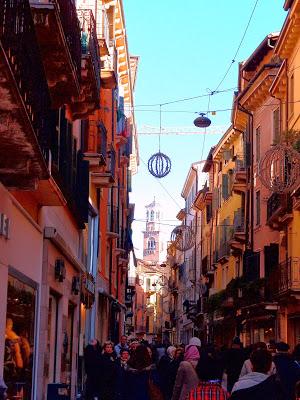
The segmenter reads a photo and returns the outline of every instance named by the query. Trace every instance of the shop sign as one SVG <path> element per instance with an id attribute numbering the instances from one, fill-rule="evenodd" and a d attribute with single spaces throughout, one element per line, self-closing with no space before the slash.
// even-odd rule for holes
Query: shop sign
<path id="1" fill-rule="evenodd" d="M 5 239 L 9 239 L 10 229 L 10 220 L 4 213 L 0 213 L 0 238 L 1 236 L 4 237 Z"/>
<path id="2" fill-rule="evenodd" d="M 95 300 L 95 280 L 93 275 L 89 273 L 85 273 L 82 275 L 81 296 L 81 301 L 85 306 L 87 308 L 91 308 Z"/>

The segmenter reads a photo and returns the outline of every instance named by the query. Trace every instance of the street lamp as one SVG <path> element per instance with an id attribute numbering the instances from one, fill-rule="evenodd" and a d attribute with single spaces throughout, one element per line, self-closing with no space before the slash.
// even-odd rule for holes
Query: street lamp
<path id="1" fill-rule="evenodd" d="M 197 117 L 194 121 L 194 125 L 197 127 L 202 128 L 206 128 L 211 125 L 211 121 L 206 115 L 205 117 L 205 113 L 199 113 L 199 117 Z"/>

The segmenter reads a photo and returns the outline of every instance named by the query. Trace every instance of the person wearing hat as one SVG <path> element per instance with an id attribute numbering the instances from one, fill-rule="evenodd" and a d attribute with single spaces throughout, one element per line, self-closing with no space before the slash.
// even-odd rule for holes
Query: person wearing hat
<path id="1" fill-rule="evenodd" d="M 199 350 L 201 346 L 201 342 L 199 338 L 194 337 L 190 339 L 189 344 L 185 347 L 184 361 L 181 362 L 179 368 L 177 372 L 175 383 L 173 391 L 172 400 L 186 400 L 189 392 L 198 385 L 199 379 L 195 370 L 197 366 L 198 362 L 200 358 L 200 354 Z"/>

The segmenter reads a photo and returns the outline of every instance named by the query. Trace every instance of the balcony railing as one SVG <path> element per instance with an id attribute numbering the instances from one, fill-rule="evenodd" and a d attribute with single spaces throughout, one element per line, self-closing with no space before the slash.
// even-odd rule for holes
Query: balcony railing
<path id="1" fill-rule="evenodd" d="M 97 148 L 97 153 L 101 155 L 102 159 L 103 159 L 102 162 L 104 164 L 106 163 L 107 153 L 107 132 L 105 127 L 103 123 L 101 122 L 99 123 L 98 124 L 98 129 L 99 135 L 98 133 Z"/>
<path id="2" fill-rule="evenodd" d="M 111 147 L 108 152 L 107 163 L 107 167 L 106 171 L 110 174 L 113 180 L 115 179 L 116 158 L 116 154 L 114 149 L 111 145 Z"/>
<path id="3" fill-rule="evenodd" d="M 22 99 L 24 105 L 23 116 L 26 112 L 41 150 L 46 161 L 48 162 L 49 148 L 49 141 L 51 129 L 50 118 L 48 111 L 50 107 L 50 100 L 47 83 L 40 55 L 40 52 L 36 38 L 34 25 L 28 0 L 0 0 L 0 42 L 3 48 L 17 87 L 18 92 Z M 14 144 L 10 142 L 14 147 L 14 152 L 23 144 L 19 141 Z M 25 137 L 29 138 L 28 126 L 24 129 Z M 16 134 L 10 138 L 12 142 L 18 138 Z M 6 134 L 2 131 L 2 142 L 5 138 Z M 9 102 L 9 98 L 4 98 L 4 104 Z M 20 119 L 21 125 L 24 125 L 24 117 Z M 31 138 L 31 146 L 34 142 L 36 138 Z M 28 167 L 29 156 L 27 155 L 26 163 Z M 20 107 L 14 105 L 11 109 Z M 5 147 L 9 148 L 8 142 Z M 4 148 L 3 143 L 0 147 Z M 9 87 L 13 87 L 12 83 Z M 15 157 L 13 161 L 15 164 Z"/>
<path id="4" fill-rule="evenodd" d="M 80 28 L 79 21 L 77 15 L 77 11 L 73 0 L 53 0 L 56 1 L 59 7 L 61 16 L 61 21 L 65 36 L 69 49 L 74 66 L 79 80 L 80 80 L 81 68 L 81 51 Z"/>
<path id="5" fill-rule="evenodd" d="M 290 195 L 286 194 L 273 193 L 270 197 L 267 202 L 267 220 L 268 224 L 272 225 L 275 223 L 276 225 L 279 221 L 278 217 L 281 217 L 286 214 L 292 213 L 292 199 Z"/>
<path id="6" fill-rule="evenodd" d="M 115 206 L 111 205 L 108 205 L 107 222 L 107 232 L 117 235 L 116 237 L 118 237 L 120 233 L 120 227 L 119 212 L 119 208 Z"/>
<path id="7" fill-rule="evenodd" d="M 91 58 L 95 76 L 97 86 L 98 96 L 100 89 L 100 55 L 96 29 L 96 23 L 93 14 L 91 10 L 85 10 L 81 9 L 77 11 L 80 23 L 81 29 L 81 46 L 83 55 L 89 55 Z"/>
<path id="8" fill-rule="evenodd" d="M 272 274 L 273 292 L 276 295 L 282 295 L 291 292 L 300 292 L 300 258 L 296 257 L 294 258 L 290 258 L 283 262 L 279 264 L 277 268 L 275 268 Z"/>

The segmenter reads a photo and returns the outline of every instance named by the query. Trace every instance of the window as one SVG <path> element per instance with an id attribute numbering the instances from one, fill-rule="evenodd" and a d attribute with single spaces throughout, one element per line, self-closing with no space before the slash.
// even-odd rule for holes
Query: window
<path id="1" fill-rule="evenodd" d="M 33 287 L 14 277 L 9 274 L 8 278 L 6 316 L 5 340 L 3 335 L 2 346 L 4 343 L 4 373 L 3 377 L 8 387 L 8 398 L 15 398 L 17 382 L 23 382 L 23 387 L 22 398 L 31 399 L 32 393 L 33 363 L 34 358 L 35 330 L 35 315 L 36 291 Z"/>
<path id="2" fill-rule="evenodd" d="M 260 146 L 261 136 L 261 132 L 260 127 L 257 127 L 256 130 L 256 162 L 259 162 L 260 158 Z"/>
<path id="3" fill-rule="evenodd" d="M 260 225 L 261 221 L 261 217 L 260 202 L 260 191 L 257 191 L 256 194 L 256 225 Z"/>
<path id="4" fill-rule="evenodd" d="M 160 217 L 160 212 L 158 212 L 160 211 L 156 212 L 156 219 L 159 219 Z"/>
<path id="5" fill-rule="evenodd" d="M 146 218 L 148 222 L 149 219 L 149 211 L 146 212 Z"/>
<path id="6" fill-rule="evenodd" d="M 148 249 L 150 250 L 154 250 L 156 247 L 156 243 L 154 238 L 149 238 L 148 243 Z"/>
<path id="7" fill-rule="evenodd" d="M 146 280 L 146 291 L 150 291 L 151 287 L 151 280 L 152 279 L 148 278 Z"/>
<path id="8" fill-rule="evenodd" d="M 229 178 L 227 174 L 223 174 L 222 177 L 222 196 L 224 200 L 227 200 L 229 196 Z"/>
<path id="9" fill-rule="evenodd" d="M 277 108 L 277 109 L 273 111 L 273 141 L 276 142 L 279 140 L 280 136 L 280 115 L 279 108 Z"/>
<path id="10" fill-rule="evenodd" d="M 155 211 L 151 210 L 151 214 L 149 215 L 151 215 L 150 220 L 153 221 L 154 221 L 154 212 Z"/>
<path id="11" fill-rule="evenodd" d="M 294 78 L 294 74 L 292 74 L 290 78 L 289 91 L 289 116 L 292 116 L 294 112 Z"/>

